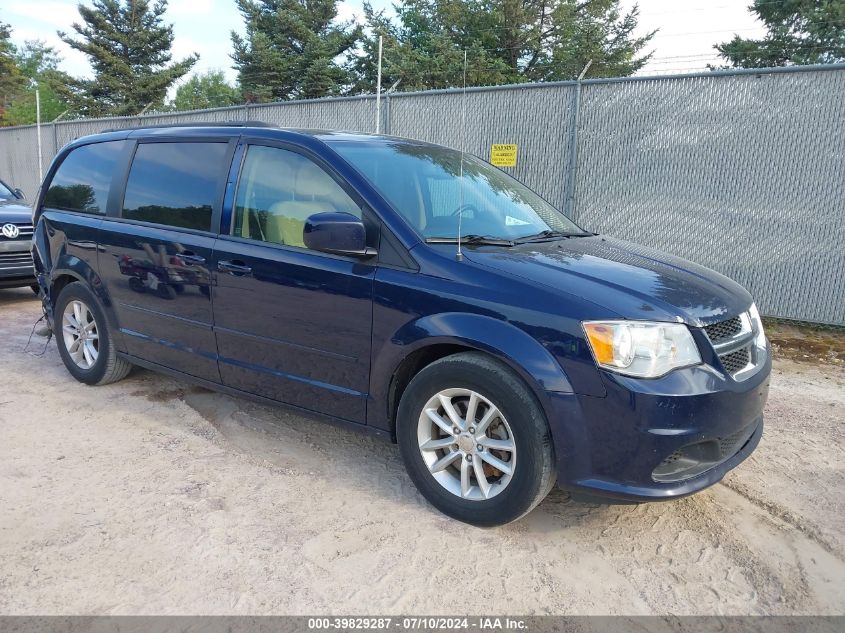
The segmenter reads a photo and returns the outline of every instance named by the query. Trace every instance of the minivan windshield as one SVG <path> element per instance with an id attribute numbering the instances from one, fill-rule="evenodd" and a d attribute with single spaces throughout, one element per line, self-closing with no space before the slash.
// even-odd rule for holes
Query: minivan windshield
<path id="1" fill-rule="evenodd" d="M 584 231 L 538 195 L 501 170 L 469 154 L 464 154 L 462 166 L 461 152 L 439 146 L 401 141 L 378 144 L 345 140 L 327 140 L 330 146 L 371 182 L 397 211 L 425 238 L 457 238 L 459 218 L 462 235 L 504 240 L 548 239 L 562 236 L 587 235 Z"/>

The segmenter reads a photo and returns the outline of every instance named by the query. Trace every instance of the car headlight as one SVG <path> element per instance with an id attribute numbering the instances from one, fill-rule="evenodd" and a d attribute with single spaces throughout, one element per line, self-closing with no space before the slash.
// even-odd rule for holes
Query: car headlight
<path id="1" fill-rule="evenodd" d="M 700 364 L 702 360 L 699 351 L 691 334 L 686 325 L 673 323 L 632 321 L 593 321 L 582 324 L 596 361 L 600 367 L 625 375 L 647 378 L 660 377 L 677 368 Z"/>

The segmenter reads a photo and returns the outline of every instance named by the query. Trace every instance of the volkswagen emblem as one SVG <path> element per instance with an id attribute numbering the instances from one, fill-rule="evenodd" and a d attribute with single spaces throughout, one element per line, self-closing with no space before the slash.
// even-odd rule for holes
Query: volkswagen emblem
<path id="1" fill-rule="evenodd" d="M 15 224 L 7 223 L 0 230 L 5 237 L 11 239 L 16 239 L 20 234 L 20 230 Z"/>

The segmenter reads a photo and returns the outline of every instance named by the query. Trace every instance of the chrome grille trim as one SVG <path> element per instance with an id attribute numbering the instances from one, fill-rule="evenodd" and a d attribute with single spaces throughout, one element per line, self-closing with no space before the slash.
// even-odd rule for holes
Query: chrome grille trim
<path id="1" fill-rule="evenodd" d="M 20 232 L 19 236 L 13 239 L 7 238 L 0 232 L 0 243 L 5 242 L 13 242 L 31 239 L 34 233 L 34 228 L 32 224 L 24 224 L 12 222 L 8 224 L 14 224 Z M 0 221 L 0 227 L 8 223 Z"/>

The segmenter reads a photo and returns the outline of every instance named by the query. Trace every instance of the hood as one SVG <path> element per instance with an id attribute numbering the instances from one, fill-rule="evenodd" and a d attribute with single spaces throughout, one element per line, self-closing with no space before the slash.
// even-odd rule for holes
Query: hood
<path id="1" fill-rule="evenodd" d="M 752 302 L 750 294 L 740 285 L 719 273 L 685 260 L 614 238 L 595 236 L 519 245 L 512 248 L 487 248 L 465 249 L 465 256 L 476 264 L 524 278 L 590 300 L 627 319 L 667 321 L 681 321 L 697 327 L 729 318 L 747 310 Z"/>
<path id="2" fill-rule="evenodd" d="M 18 200 L 10 200 L 0 199 L 0 226 L 7 223 L 24 224 L 31 224 L 33 219 L 32 210 L 30 206 Z"/>

